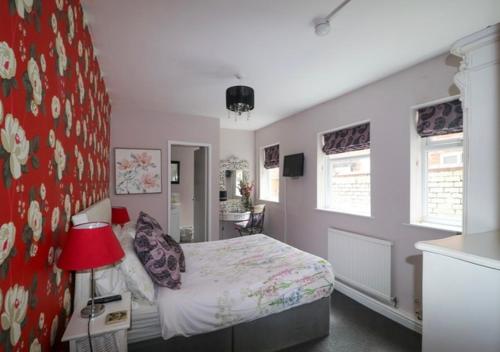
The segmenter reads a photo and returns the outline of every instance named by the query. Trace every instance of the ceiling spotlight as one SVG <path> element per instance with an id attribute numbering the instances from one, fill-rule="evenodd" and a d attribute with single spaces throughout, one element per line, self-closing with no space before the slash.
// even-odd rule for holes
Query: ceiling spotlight
<path id="1" fill-rule="evenodd" d="M 333 16 L 340 11 L 343 7 L 347 5 L 351 0 L 344 0 L 343 2 L 332 11 L 331 11 L 329 15 L 324 18 L 319 19 L 316 23 L 315 26 L 315 31 L 316 35 L 320 36 L 324 36 L 328 34 L 330 31 L 330 21 Z"/>

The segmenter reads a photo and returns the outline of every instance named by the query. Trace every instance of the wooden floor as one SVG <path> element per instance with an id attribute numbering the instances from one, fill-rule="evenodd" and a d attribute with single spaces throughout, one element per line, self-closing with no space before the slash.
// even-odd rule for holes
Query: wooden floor
<path id="1" fill-rule="evenodd" d="M 421 335 L 412 331 L 373 311 L 363 306 L 335 290 L 332 295 L 330 335 L 322 339 L 310 342 L 283 350 L 282 352 L 392 352 L 398 351 L 405 352 L 421 352 Z"/>

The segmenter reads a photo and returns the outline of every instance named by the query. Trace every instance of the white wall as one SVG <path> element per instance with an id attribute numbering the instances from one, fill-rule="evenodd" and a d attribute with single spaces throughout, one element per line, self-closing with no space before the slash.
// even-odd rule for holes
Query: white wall
<path id="1" fill-rule="evenodd" d="M 162 194 L 128 195 L 116 195 L 114 191 L 114 176 L 111 177 L 110 191 L 112 204 L 126 206 L 134 222 L 140 210 L 148 212 L 158 220 L 164 229 L 168 229 L 167 216 L 168 184 L 167 171 L 170 166 L 170 162 L 167 158 L 168 141 L 188 142 L 205 144 L 211 144 L 211 185 L 210 190 L 212 198 L 210 203 L 211 207 L 210 217 L 211 221 L 211 240 L 219 239 L 219 183 L 218 179 L 219 167 L 219 147 L 220 119 L 194 116 L 137 109 L 137 106 L 129 106 L 118 102 L 113 105 L 111 128 L 111 148 L 121 147 L 136 148 L 158 148 L 162 150 L 162 188 Z M 110 172 L 114 173 L 114 160 L 112 155 Z"/>
<path id="2" fill-rule="evenodd" d="M 180 221 L 180 226 L 193 226 L 193 214 L 194 176 L 194 151 L 198 149 L 198 147 L 175 145 L 171 147 L 171 155 L 172 161 L 180 161 L 180 184 L 171 184 L 172 193 L 179 193 L 180 209 L 181 214 Z"/>
<path id="3" fill-rule="evenodd" d="M 280 187 L 280 203 L 267 203 L 265 232 L 280 239 L 284 239 L 285 215 L 286 210 L 287 242 L 299 248 L 326 258 L 327 254 L 327 227 L 335 227 L 394 241 L 392 274 L 393 292 L 399 299 L 400 309 L 414 315 L 414 299 L 421 296 L 421 255 L 414 247 L 414 242 L 448 236 L 447 232 L 409 226 L 410 204 L 410 106 L 459 93 L 453 85 L 453 76 L 457 71 L 458 62 L 453 56 L 441 55 L 389 77 L 280 121 L 256 132 L 256 151 L 261 147 L 277 141 L 280 145 L 281 167 L 284 155 L 305 152 L 305 176 L 298 179 L 282 179 Z M 372 217 L 362 217 L 316 210 L 317 138 L 318 133 L 368 119 L 371 121 L 371 173 Z M 286 207 L 283 203 L 286 181 Z"/>
<path id="4" fill-rule="evenodd" d="M 220 129 L 220 160 L 226 159 L 231 156 L 235 156 L 241 159 L 247 160 L 249 163 L 249 172 L 251 181 L 255 181 L 255 131 L 224 129 Z"/>

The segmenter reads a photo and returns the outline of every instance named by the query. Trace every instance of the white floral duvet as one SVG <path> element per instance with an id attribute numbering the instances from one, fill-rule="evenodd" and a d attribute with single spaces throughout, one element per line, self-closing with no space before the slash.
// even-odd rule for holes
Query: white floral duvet
<path id="1" fill-rule="evenodd" d="M 182 245 L 186 259 L 186 272 L 182 274 L 182 286 L 180 290 L 173 290 L 163 287 L 159 288 L 157 297 L 163 338 L 167 339 L 177 335 L 189 336 L 213 331 L 276 313 L 329 296 L 333 289 L 334 278 L 331 266 L 326 260 L 302 251 L 262 234 L 258 234 L 226 240 Z"/>

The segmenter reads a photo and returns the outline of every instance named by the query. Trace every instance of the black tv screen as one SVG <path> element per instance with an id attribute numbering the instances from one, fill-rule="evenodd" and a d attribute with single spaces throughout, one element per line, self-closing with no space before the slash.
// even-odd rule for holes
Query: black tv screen
<path id="1" fill-rule="evenodd" d="M 294 177 L 303 176 L 304 170 L 304 153 L 300 153 L 298 154 L 288 155 L 284 157 L 284 164 L 283 177 Z"/>

